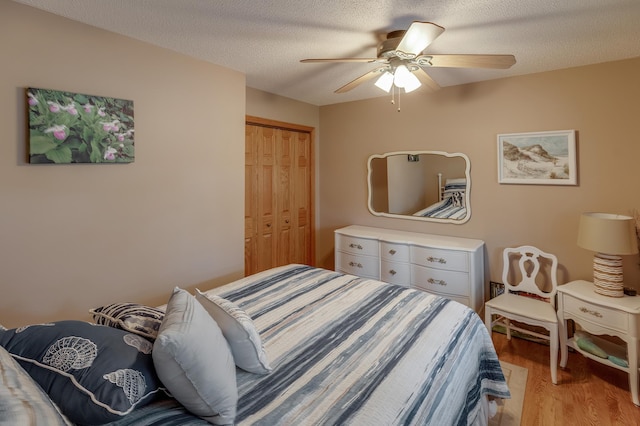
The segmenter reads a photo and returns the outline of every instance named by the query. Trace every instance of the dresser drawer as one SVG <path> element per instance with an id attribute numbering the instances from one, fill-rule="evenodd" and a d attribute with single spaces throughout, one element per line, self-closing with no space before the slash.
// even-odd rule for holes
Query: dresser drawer
<path id="1" fill-rule="evenodd" d="M 379 258 L 377 257 L 355 255 L 338 251 L 336 254 L 336 264 L 335 266 L 336 270 L 349 274 L 376 279 L 380 279 L 379 272 Z"/>
<path id="2" fill-rule="evenodd" d="M 563 295 L 564 307 L 565 314 L 571 314 L 584 320 L 596 324 L 600 326 L 617 330 L 623 332 L 628 332 L 628 314 L 624 312 L 583 301 L 569 295 Z"/>
<path id="3" fill-rule="evenodd" d="M 458 296 L 469 297 L 470 288 L 469 277 L 468 273 L 456 271 L 449 271 L 425 267 L 416 265 L 411 265 L 411 273 L 412 277 L 411 282 L 413 287 L 440 294 L 444 294 Z"/>
<path id="4" fill-rule="evenodd" d="M 410 284 L 410 265 L 407 263 L 402 263 L 385 261 L 381 261 L 381 276 L 380 280 L 386 282 L 401 285 L 408 287 Z"/>
<path id="5" fill-rule="evenodd" d="M 409 246 L 405 244 L 382 241 L 380 243 L 380 254 L 381 258 L 386 260 L 398 262 L 409 262 L 410 257 Z"/>
<path id="6" fill-rule="evenodd" d="M 378 257 L 379 245 L 378 240 L 354 237 L 340 234 L 336 234 L 336 249 L 348 253 L 365 255 Z"/>
<path id="7" fill-rule="evenodd" d="M 468 272 L 469 268 L 468 256 L 466 252 L 428 248 L 429 247 L 419 247 L 413 246 L 411 249 L 411 262 L 420 265 L 427 266 L 433 268 L 455 271 Z"/>

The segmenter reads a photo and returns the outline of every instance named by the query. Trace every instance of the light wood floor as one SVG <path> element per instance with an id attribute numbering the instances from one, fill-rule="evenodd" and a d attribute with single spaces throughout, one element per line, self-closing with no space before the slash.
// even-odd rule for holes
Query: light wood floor
<path id="1" fill-rule="evenodd" d="M 640 425 L 640 407 L 636 407 L 630 399 L 628 375 L 622 371 L 602 365 L 574 352 L 570 352 L 567 368 L 558 370 L 558 385 L 551 384 L 549 361 L 549 347 L 544 345 L 517 338 L 507 340 L 505 335 L 493 332 L 492 337 L 499 359 L 528 369 L 528 377 L 523 409 L 522 426 L 543 425 L 590 425 L 599 426 L 618 425 L 633 426 Z"/>

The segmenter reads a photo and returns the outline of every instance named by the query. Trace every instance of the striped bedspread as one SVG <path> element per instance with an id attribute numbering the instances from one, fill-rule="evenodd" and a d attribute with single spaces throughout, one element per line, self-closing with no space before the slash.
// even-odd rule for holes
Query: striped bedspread
<path id="1" fill-rule="evenodd" d="M 490 338 L 483 323 L 476 313 L 460 304 L 416 290 L 302 265 L 289 265 L 260 273 L 209 291 L 233 301 L 251 315 L 263 340 L 273 371 L 263 376 L 237 370 L 239 397 L 236 424 L 241 425 L 462 425 L 487 424 L 486 397 L 509 398 L 509 392 Z M 207 423 L 191 417 L 172 401 L 162 401 L 135 411 L 118 424 L 194 425 Z"/>
<path id="2" fill-rule="evenodd" d="M 441 201 L 435 203 L 426 208 L 414 213 L 413 216 L 449 219 L 463 219 L 467 213 L 467 209 L 462 205 L 454 203 L 452 197 L 446 198 Z"/>

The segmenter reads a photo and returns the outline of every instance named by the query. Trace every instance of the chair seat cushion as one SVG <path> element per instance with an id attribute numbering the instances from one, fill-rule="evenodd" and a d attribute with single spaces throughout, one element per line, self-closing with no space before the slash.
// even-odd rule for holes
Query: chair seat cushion
<path id="1" fill-rule="evenodd" d="M 500 313 L 509 314 L 520 317 L 529 318 L 539 321 L 554 323 L 558 323 L 556 311 L 550 303 L 530 297 L 517 295 L 509 293 L 505 293 L 497 297 L 486 302 L 484 306 L 492 308 L 492 313 L 496 314 Z"/>

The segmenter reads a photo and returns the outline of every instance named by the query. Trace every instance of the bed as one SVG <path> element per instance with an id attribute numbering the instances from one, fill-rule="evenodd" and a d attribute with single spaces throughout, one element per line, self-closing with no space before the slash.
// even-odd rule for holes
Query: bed
<path id="1" fill-rule="evenodd" d="M 413 216 L 461 220 L 467 216 L 466 199 L 467 183 L 465 178 L 446 179 L 445 184 L 441 184 L 441 174 L 438 174 L 439 183 L 438 186 L 440 188 L 439 195 L 439 200 L 435 203 L 421 210 L 414 213 Z"/>
<path id="2" fill-rule="evenodd" d="M 237 406 L 234 416 L 237 425 L 317 425 L 369 425 L 373 424 L 396 425 L 486 425 L 495 400 L 509 398 L 510 394 L 491 340 L 482 321 L 475 312 L 461 304 L 417 290 L 303 265 L 287 265 L 244 278 L 224 286 L 200 293 L 198 297 L 221 298 L 250 317 L 268 358 L 268 371 L 260 374 L 236 368 Z M 210 423 L 189 413 L 185 407 L 172 398 L 158 397 L 153 401 L 128 413 L 109 425 L 205 425 Z M 164 327 L 169 320 L 164 319 L 154 349 L 154 355 Z"/>

